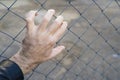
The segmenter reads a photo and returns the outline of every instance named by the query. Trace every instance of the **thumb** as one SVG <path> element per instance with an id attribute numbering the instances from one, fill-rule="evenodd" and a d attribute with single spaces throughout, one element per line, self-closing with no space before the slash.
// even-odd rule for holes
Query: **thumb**
<path id="1" fill-rule="evenodd" d="M 63 46 L 57 46 L 57 47 L 53 49 L 51 54 L 49 58 L 47 59 L 49 59 L 53 58 L 59 54 L 61 53 L 59 52 L 63 52 L 61 51 L 65 49 L 65 47 Z"/>

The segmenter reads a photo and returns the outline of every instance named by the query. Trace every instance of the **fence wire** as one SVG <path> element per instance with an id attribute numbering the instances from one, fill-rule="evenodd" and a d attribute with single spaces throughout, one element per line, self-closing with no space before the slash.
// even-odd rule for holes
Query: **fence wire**
<path id="1" fill-rule="evenodd" d="M 64 19 L 69 22 L 69 26 L 68 26 L 67 30 L 63 36 L 57 43 L 57 45 L 62 44 L 66 46 L 66 49 L 59 55 L 55 58 L 44 63 L 35 68 L 31 73 L 25 76 L 25 80 L 119 80 L 120 78 L 120 1 L 118 0 L 23 0 L 25 1 L 19 0 L 0 0 L 0 60 L 11 57 L 16 52 L 19 50 L 19 46 L 21 46 L 21 42 L 24 37 L 25 31 L 25 23 L 24 14 L 30 10 L 35 9 L 39 11 L 44 13 L 46 11 L 51 8 L 55 9 L 57 14 L 56 13 L 55 19 L 57 15 L 62 15 L 66 18 Z"/>

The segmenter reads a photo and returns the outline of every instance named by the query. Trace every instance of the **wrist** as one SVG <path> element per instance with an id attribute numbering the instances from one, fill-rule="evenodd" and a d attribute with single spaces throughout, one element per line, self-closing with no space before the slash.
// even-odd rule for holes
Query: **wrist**
<path id="1" fill-rule="evenodd" d="M 33 64 L 31 60 L 28 59 L 19 53 L 23 52 L 21 51 L 19 51 L 19 52 L 15 54 L 15 55 L 10 58 L 10 60 L 15 62 L 21 69 L 24 75 L 30 72 L 30 70 L 31 72 L 33 68 L 34 69 L 37 65 L 38 64 Z"/>

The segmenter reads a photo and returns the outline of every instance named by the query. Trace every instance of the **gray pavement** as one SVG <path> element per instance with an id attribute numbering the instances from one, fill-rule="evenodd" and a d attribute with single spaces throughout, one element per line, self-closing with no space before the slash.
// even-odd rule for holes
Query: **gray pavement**
<path id="1" fill-rule="evenodd" d="M 34 10 L 39 9 L 40 11 L 40 16 L 36 16 L 36 23 L 38 23 L 42 20 L 40 20 L 48 9 L 52 8 L 56 10 L 56 16 L 58 15 L 62 15 L 66 18 L 64 19 L 69 22 L 68 30 L 66 32 L 60 40 L 57 45 L 61 44 L 67 47 L 66 48 L 60 55 L 59 55 L 55 58 L 44 63 L 39 65 L 34 71 L 29 74 L 25 76 L 25 80 L 119 80 L 120 78 L 120 2 L 112 0 L 23 0 L 25 1 L 20 0 L 16 1 L 12 0 L 8 1 L 9 0 L 0 0 L 0 60 L 11 57 L 13 55 L 18 51 L 21 45 L 21 43 L 20 43 L 24 37 L 25 31 L 24 26 L 25 28 L 24 14 L 30 10 Z M 7 7 L 11 7 L 9 11 Z M 69 1 L 73 1 L 70 4 Z M 40 4 L 44 5 L 42 6 L 42 8 Z"/>

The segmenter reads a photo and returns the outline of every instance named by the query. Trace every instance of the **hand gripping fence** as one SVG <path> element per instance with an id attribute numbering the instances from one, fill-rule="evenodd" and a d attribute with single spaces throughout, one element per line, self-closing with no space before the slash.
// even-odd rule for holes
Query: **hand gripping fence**
<path id="1" fill-rule="evenodd" d="M 56 43 L 57 45 L 62 44 L 66 46 L 66 49 L 59 55 L 55 58 L 44 63 L 35 68 L 31 73 L 25 76 L 25 80 L 120 80 L 120 0 L 0 0 L 0 60 L 11 57 L 14 53 L 18 51 L 20 46 L 26 30 L 25 26 L 26 26 L 24 14 L 30 10 L 32 10 L 36 9 L 42 13 L 44 14 L 47 10 L 52 8 L 56 10 L 56 14 L 55 14 L 54 18 L 59 15 L 63 15 L 66 21 L 70 22 L 69 23 L 67 30 L 60 40 Z"/>

